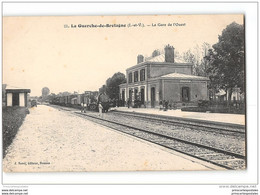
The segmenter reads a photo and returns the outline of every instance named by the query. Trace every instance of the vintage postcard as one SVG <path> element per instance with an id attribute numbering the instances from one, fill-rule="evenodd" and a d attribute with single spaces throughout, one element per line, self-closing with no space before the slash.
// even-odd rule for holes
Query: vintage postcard
<path id="1" fill-rule="evenodd" d="M 187 171 L 200 170 L 206 171 L 223 170 L 245 170 L 247 166 L 246 146 L 245 101 L 245 33 L 244 14 L 231 14 L 229 15 L 155 15 L 103 16 L 75 16 L 3 17 L 3 70 L 2 93 L 3 133 L 3 172 L 78 172 L 101 171 L 170 171 L 183 170 Z"/>

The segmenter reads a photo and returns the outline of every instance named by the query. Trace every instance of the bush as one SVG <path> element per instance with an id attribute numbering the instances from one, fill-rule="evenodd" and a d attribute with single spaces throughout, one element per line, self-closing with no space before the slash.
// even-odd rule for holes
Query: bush
<path id="1" fill-rule="evenodd" d="M 232 108 L 226 107 L 221 106 L 219 107 L 185 107 L 181 108 L 182 111 L 197 112 L 203 112 L 220 113 L 228 113 L 239 114 L 243 114 L 246 112 L 242 109 L 243 110 L 239 109 L 237 109 L 230 107 Z"/>
<path id="2" fill-rule="evenodd" d="M 210 105 L 210 101 L 208 100 L 199 100 L 198 102 L 198 106 L 201 107 L 208 107 Z"/>
<path id="3" fill-rule="evenodd" d="M 206 108 L 202 107 L 184 107 L 180 109 L 182 110 L 180 111 L 184 111 L 197 112 L 205 112 L 208 110 Z"/>
<path id="4" fill-rule="evenodd" d="M 5 157 L 7 148 L 10 146 L 19 129 L 22 124 L 24 119 L 29 112 L 27 108 L 19 107 L 3 107 L 2 111 L 3 117 L 3 130 L 2 134 L 3 138 L 3 158 Z"/>

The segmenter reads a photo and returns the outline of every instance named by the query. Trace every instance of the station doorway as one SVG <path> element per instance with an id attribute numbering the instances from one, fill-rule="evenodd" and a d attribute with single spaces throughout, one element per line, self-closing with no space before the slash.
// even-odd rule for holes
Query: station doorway
<path id="1" fill-rule="evenodd" d="M 152 87 L 151 90 L 151 107 L 154 108 L 155 106 L 155 87 Z"/>
<path id="2" fill-rule="evenodd" d="M 138 89 L 134 89 L 134 100 L 138 100 Z"/>
<path id="3" fill-rule="evenodd" d="M 129 93 L 129 104 L 133 103 L 132 102 L 132 90 L 130 88 Z"/>
<path id="4" fill-rule="evenodd" d="M 125 90 L 123 90 L 122 93 L 122 103 L 123 105 L 121 106 L 125 106 Z"/>
<path id="5" fill-rule="evenodd" d="M 190 88 L 188 87 L 182 87 L 182 100 L 183 102 L 187 102 L 190 101 Z"/>
<path id="6" fill-rule="evenodd" d="M 19 106 L 19 93 L 13 93 L 12 96 L 12 105 L 15 106 Z"/>
<path id="7" fill-rule="evenodd" d="M 145 105 L 144 104 L 144 88 L 141 88 L 141 104 Z"/>

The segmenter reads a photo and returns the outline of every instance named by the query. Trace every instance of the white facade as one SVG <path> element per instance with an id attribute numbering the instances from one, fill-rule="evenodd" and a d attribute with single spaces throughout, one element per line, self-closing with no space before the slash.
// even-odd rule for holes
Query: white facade
<path id="1" fill-rule="evenodd" d="M 16 90 L 12 89 L 11 90 L 7 89 L 5 95 L 6 93 L 6 106 L 13 107 L 11 106 L 27 107 L 27 94 L 31 92 L 30 91 L 29 89 Z"/>
<path id="2" fill-rule="evenodd" d="M 25 93 L 19 93 L 19 105 L 20 107 L 24 107 L 25 105 Z"/>
<path id="3" fill-rule="evenodd" d="M 12 93 L 7 93 L 7 106 L 12 106 Z"/>

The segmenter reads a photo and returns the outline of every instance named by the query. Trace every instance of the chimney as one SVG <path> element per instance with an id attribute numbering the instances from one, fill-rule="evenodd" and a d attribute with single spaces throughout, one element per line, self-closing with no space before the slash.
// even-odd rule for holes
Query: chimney
<path id="1" fill-rule="evenodd" d="M 167 47 L 166 45 L 164 49 L 165 51 L 165 62 L 174 63 L 174 47 L 169 45 L 168 43 Z"/>
<path id="2" fill-rule="evenodd" d="M 144 56 L 142 55 L 138 55 L 137 58 L 137 64 L 142 63 L 144 60 Z"/>

